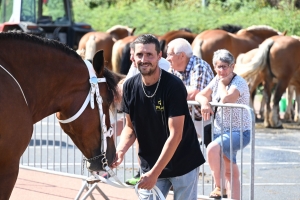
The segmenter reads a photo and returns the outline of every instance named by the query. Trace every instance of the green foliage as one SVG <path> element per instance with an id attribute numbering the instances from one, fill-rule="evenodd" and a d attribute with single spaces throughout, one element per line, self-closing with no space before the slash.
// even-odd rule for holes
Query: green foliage
<path id="1" fill-rule="evenodd" d="M 289 35 L 300 35 L 300 28 L 295 24 L 300 21 L 300 11 L 295 9 L 294 5 L 286 3 L 279 3 L 277 7 L 271 7 L 266 0 L 210 0 L 207 7 L 203 7 L 201 0 L 154 0 L 150 1 L 146 0 L 126 0 L 112 2 L 108 0 L 84 0 L 87 1 L 96 1 L 101 2 L 98 6 L 91 9 L 81 0 L 73 0 L 75 19 L 78 22 L 85 22 L 91 24 L 94 29 L 98 31 L 105 31 L 111 27 L 118 24 L 136 28 L 136 34 L 149 33 L 160 35 L 168 31 L 183 28 L 189 28 L 195 33 L 199 33 L 205 30 L 215 28 L 225 24 L 241 25 L 245 28 L 254 25 L 268 25 L 282 32 L 287 30 Z"/>

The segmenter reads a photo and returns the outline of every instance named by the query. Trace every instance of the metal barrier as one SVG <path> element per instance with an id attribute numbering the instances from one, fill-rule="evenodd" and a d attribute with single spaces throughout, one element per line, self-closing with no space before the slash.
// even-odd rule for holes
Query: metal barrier
<path id="1" fill-rule="evenodd" d="M 85 176 L 89 176 L 89 171 L 85 168 L 83 168 L 82 161 L 83 156 L 79 149 L 74 144 L 70 138 L 62 130 L 54 114 L 42 120 L 34 125 L 34 131 L 29 145 L 20 159 L 20 167 L 25 166 L 44 169 L 56 172 L 62 172 L 70 174 L 70 176 L 76 176 L 80 175 Z M 254 200 L 254 156 L 255 134 L 255 126 L 254 113 L 250 107 L 238 104 L 222 104 L 210 103 L 214 106 L 217 106 L 222 108 L 227 107 L 236 108 L 240 108 L 242 112 L 247 112 L 252 120 L 251 141 L 248 149 L 250 156 L 249 160 L 250 166 L 249 171 L 245 170 L 243 154 L 243 150 L 240 151 L 239 162 L 240 162 L 241 186 L 241 199 L 247 199 Z M 139 165 L 137 161 L 137 154 L 134 144 L 127 152 L 123 162 L 115 171 L 121 181 L 125 182 L 125 180 L 134 176 L 135 171 L 139 171 Z M 198 192 L 198 198 L 207 198 L 207 196 L 213 187 L 213 182 L 208 179 L 210 170 L 206 162 L 201 168 L 202 169 L 199 177 Z M 115 111 L 114 116 L 110 118 L 115 122 L 123 118 L 124 120 L 124 113 L 120 114 Z M 193 101 L 188 101 L 188 104 L 193 107 L 192 112 L 192 116 L 194 116 L 194 106 L 200 103 Z M 244 187 L 249 185 L 249 199 L 243 192 Z M 201 148 L 204 156 L 206 156 L 206 150 L 203 144 Z M 247 184 L 243 177 L 244 176 L 250 179 Z M 119 141 L 119 138 L 115 135 L 116 141 L 115 139 L 116 145 Z M 115 125 L 115 134 L 117 129 Z"/>
<path id="2" fill-rule="evenodd" d="M 231 122 L 232 118 L 232 109 L 235 108 L 239 108 L 241 112 L 241 116 L 243 120 L 243 112 L 247 112 L 248 115 L 251 121 L 251 128 L 250 133 L 251 135 L 250 144 L 247 146 L 250 147 L 249 151 L 249 162 L 250 160 L 249 169 L 250 170 L 249 177 L 249 183 L 244 183 L 243 175 L 245 174 L 244 165 L 245 165 L 244 160 L 244 148 L 239 151 L 240 156 L 238 161 L 237 159 L 237 163 L 240 163 L 240 168 L 239 170 L 241 175 L 240 178 L 240 199 L 245 199 L 254 200 L 254 172 L 255 150 L 255 117 L 253 109 L 248 106 L 239 104 L 235 104 L 227 103 L 226 104 L 214 103 L 210 103 L 213 107 L 217 106 L 221 108 L 222 118 L 224 118 L 223 113 L 223 109 L 226 108 L 230 108 L 230 116 L 225 116 L 228 117 Z M 191 115 L 194 121 L 194 119 L 195 110 L 194 106 L 199 105 L 199 103 L 195 101 L 188 101 L 188 104 L 193 107 L 192 111 Z M 248 196 L 243 194 L 244 189 L 243 186 L 247 185 L 249 184 L 249 195 L 247 199 L 246 196 Z M 204 184 L 205 180 L 203 175 L 202 180 L 199 182 L 202 182 L 202 194 L 210 194 L 207 192 L 205 192 L 204 188 Z M 201 145 L 203 154 L 206 156 L 206 150 L 204 146 L 205 145 Z M 204 176 L 204 164 L 200 167 L 202 168 L 201 172 Z M 230 170 L 231 172 L 231 181 L 232 179 L 232 162 L 231 164 Z M 201 124 L 202 131 L 204 129 L 203 124 L 203 120 Z M 213 180 L 212 182 L 211 189 L 213 189 L 214 185 Z M 213 117 L 211 117 L 211 122 L 213 125 Z M 201 137 L 202 139 L 203 137 L 203 132 Z M 232 144 L 232 141 L 230 141 L 230 144 Z M 221 155 L 223 155 L 223 152 L 221 152 Z M 224 170 L 221 167 L 221 171 Z M 212 124 L 212 128 L 213 130 L 213 126 Z M 199 191 L 198 189 L 198 193 L 199 195 Z M 229 156 L 232 156 L 232 152 L 231 155 Z M 200 197 L 200 195 L 197 196 Z M 231 131 L 231 126 L 230 129 Z"/>

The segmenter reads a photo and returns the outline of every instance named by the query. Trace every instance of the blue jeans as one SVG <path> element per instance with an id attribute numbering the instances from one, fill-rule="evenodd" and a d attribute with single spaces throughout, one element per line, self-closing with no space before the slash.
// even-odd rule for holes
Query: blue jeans
<path id="1" fill-rule="evenodd" d="M 174 200 L 196 200 L 197 198 L 197 188 L 199 176 L 199 167 L 198 167 L 187 173 L 181 176 L 168 178 L 159 178 L 157 181 L 156 186 L 160 189 L 162 193 L 165 197 L 167 196 L 171 186 L 173 186 L 174 196 Z M 152 200 L 153 198 L 150 191 L 143 189 L 139 189 L 140 199 L 147 200 Z"/>

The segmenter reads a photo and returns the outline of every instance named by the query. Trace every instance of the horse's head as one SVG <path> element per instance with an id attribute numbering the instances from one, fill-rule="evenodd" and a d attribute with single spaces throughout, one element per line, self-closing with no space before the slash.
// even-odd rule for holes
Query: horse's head
<path id="1" fill-rule="evenodd" d="M 94 85 L 99 87 L 99 94 L 97 99 L 97 88 L 96 91 L 96 95 L 91 97 L 91 103 L 94 99 L 95 108 L 93 110 L 89 104 L 79 117 L 75 120 L 69 123 L 61 123 L 61 126 L 65 132 L 69 135 L 77 146 L 82 152 L 87 159 L 87 168 L 91 171 L 99 171 L 104 170 L 105 165 L 111 166 L 115 156 L 115 147 L 112 135 L 113 130 L 111 127 L 109 108 L 114 104 L 114 98 L 118 98 L 117 85 L 117 80 L 114 75 L 114 74 L 104 67 L 104 63 L 103 50 L 99 50 L 95 55 L 93 59 L 93 67 L 99 83 L 97 83 L 97 78 Z M 70 104 L 71 109 L 67 111 L 74 115 L 82 105 L 83 101 L 77 102 L 81 105 L 74 105 L 73 101 Z M 59 119 L 65 119 L 71 115 L 62 112 L 57 114 Z M 82 95 L 86 95 L 90 84 L 86 89 L 85 93 L 81 93 Z M 73 99 L 74 103 L 78 101 Z M 110 137 L 106 137 L 107 133 Z M 104 79 L 100 79 L 98 78 L 106 78 Z M 97 102 L 101 102 L 98 105 Z M 92 92 L 93 86 L 91 90 Z"/>

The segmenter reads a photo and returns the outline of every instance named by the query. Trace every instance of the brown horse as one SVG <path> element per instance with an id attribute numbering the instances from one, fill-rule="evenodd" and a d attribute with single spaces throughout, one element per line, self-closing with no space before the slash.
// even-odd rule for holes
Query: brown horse
<path id="1" fill-rule="evenodd" d="M 131 63 L 130 58 L 129 60 L 130 54 L 130 49 L 129 44 L 134 41 L 137 37 L 138 36 L 128 36 L 115 42 L 113 46 L 112 53 L 112 71 L 123 74 L 127 74 L 129 70 Z M 126 58 L 128 59 L 123 59 Z"/>
<path id="2" fill-rule="evenodd" d="M 127 74 L 131 65 L 130 54 L 130 49 L 129 44 L 138 36 L 129 36 L 125 38 L 116 42 L 113 47 L 113 54 L 112 59 L 113 67 L 113 71 L 118 73 Z M 161 49 L 164 57 L 166 58 L 166 56 L 167 44 L 172 40 L 178 38 L 182 38 L 186 39 L 191 43 L 192 43 L 196 35 L 190 32 L 186 29 L 182 29 L 178 30 L 170 31 L 165 34 L 161 36 L 156 36 L 160 42 Z"/>
<path id="3" fill-rule="evenodd" d="M 94 54 L 99 50 L 103 49 L 104 51 L 104 57 L 107 64 L 106 66 L 110 69 L 112 69 L 112 65 L 111 61 L 112 57 L 112 50 L 114 43 L 118 40 L 134 34 L 135 28 L 130 28 L 126 26 L 116 25 L 109 29 L 105 32 L 91 32 L 87 33 L 80 39 L 79 44 L 78 51 L 83 51 L 92 56 L 90 56 L 86 57 L 85 55 L 84 59 L 91 59 Z M 86 52 L 90 49 L 89 48 L 86 43 L 90 40 L 94 40 L 95 46 L 95 47 L 93 52 Z"/>
<path id="4" fill-rule="evenodd" d="M 297 55 L 300 50 L 300 41 L 294 38 L 287 36 L 273 36 L 262 43 L 256 51 L 256 53 L 250 52 L 254 57 L 246 64 L 237 63 L 235 67 L 235 72 L 243 77 L 248 81 L 251 91 L 255 89 L 259 83 L 263 82 L 264 86 L 264 96 L 266 103 L 266 108 L 264 116 L 264 126 L 274 128 L 282 128 L 282 123 L 279 116 L 279 102 L 283 93 L 289 85 L 295 85 L 298 94 L 300 91 L 300 57 Z M 271 97 L 271 92 L 274 85 L 276 85 L 275 90 L 272 109 L 270 105 Z"/>
<path id="5" fill-rule="evenodd" d="M 75 115 L 82 106 L 84 102 L 92 103 L 94 98 L 90 93 L 91 86 L 89 80 L 89 74 L 94 74 L 90 81 L 92 81 L 93 88 L 99 87 L 101 96 L 103 100 L 99 107 L 102 111 L 87 106 L 80 115 L 74 120 L 68 123 L 62 121 L 61 126 L 63 130 L 67 133 L 86 158 L 92 159 L 88 160 L 89 170 L 98 171 L 103 169 L 102 152 L 101 147 L 107 146 L 106 157 L 108 161 L 108 166 L 112 164 L 115 154 L 115 148 L 113 139 L 109 137 L 101 137 L 111 126 L 109 116 L 109 109 L 114 99 L 118 94 L 116 88 L 118 80 L 115 75 L 104 67 L 103 51 L 97 52 L 93 60 L 93 67 L 89 62 L 84 62 L 77 53 L 63 44 L 53 41 L 22 33 L 0 33 L 0 40 L 1 44 L 0 49 L 0 118 L 0 191 L 0 200 L 5 200 L 9 199 L 18 175 L 19 167 L 19 160 L 30 141 L 33 130 L 33 125 L 45 117 L 53 113 L 57 113 L 57 117 L 61 120 L 65 120 Z M 104 145 L 100 145 L 102 141 Z"/>
<path id="6" fill-rule="evenodd" d="M 194 40 L 194 38 L 198 35 L 193 33 L 192 33 L 184 29 L 182 30 L 176 30 L 170 31 L 161 36 L 158 36 L 158 39 L 160 43 L 160 46 L 162 51 L 162 55 L 165 59 L 167 56 L 167 46 L 169 42 L 177 38 L 183 38 L 187 40 L 191 45 Z"/>
<path id="7" fill-rule="evenodd" d="M 261 25 L 259 26 L 253 26 L 246 28 L 248 29 L 243 29 L 239 31 L 235 34 L 222 30 L 207 30 L 203 32 L 196 36 L 192 44 L 193 52 L 197 56 L 202 58 L 212 66 L 212 60 L 213 54 L 216 50 L 221 49 L 226 49 L 230 51 L 236 59 L 240 53 L 244 53 L 250 51 L 250 50 L 258 47 L 258 45 L 268 38 L 275 35 L 281 35 L 281 33 L 268 26 Z"/>

